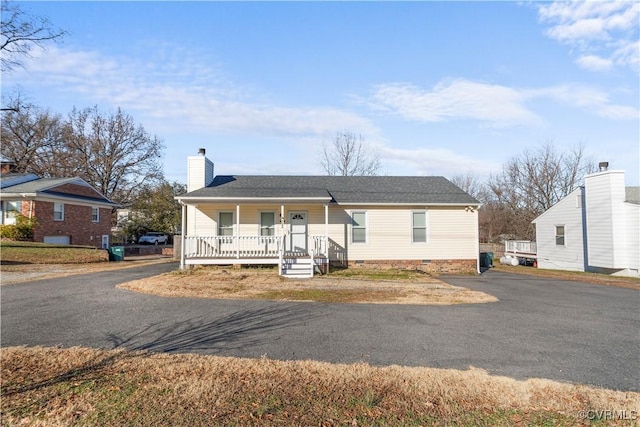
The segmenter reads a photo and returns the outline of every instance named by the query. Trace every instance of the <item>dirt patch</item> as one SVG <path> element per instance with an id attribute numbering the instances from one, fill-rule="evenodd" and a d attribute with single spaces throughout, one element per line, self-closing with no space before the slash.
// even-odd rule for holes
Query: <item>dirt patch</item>
<path id="1" fill-rule="evenodd" d="M 213 267 L 206 267 L 192 270 L 176 271 L 149 278 L 117 285 L 121 288 L 144 293 L 170 297 L 210 298 L 227 299 L 259 299 L 289 301 L 305 301 L 341 303 L 410 304 L 444 305 L 495 302 L 497 298 L 484 293 L 450 285 L 428 276 L 398 280 L 389 280 L 358 278 L 350 278 L 328 275 L 300 280 L 284 278 L 278 275 L 276 269 L 240 269 Z"/>

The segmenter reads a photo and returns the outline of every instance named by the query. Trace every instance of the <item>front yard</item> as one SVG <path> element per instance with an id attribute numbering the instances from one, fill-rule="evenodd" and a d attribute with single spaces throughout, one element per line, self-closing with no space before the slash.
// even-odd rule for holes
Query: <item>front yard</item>
<path id="1" fill-rule="evenodd" d="M 496 302 L 496 298 L 481 292 L 453 286 L 418 271 L 410 270 L 369 270 L 353 269 L 339 271 L 309 279 L 296 280 L 278 276 L 276 268 L 249 268 L 201 267 L 192 270 L 176 271 L 153 277 L 126 283 L 118 286 L 123 289 L 169 297 L 213 298 L 228 299 L 258 299 L 288 301 L 306 301 L 340 303 L 418 304 L 440 305 Z"/>

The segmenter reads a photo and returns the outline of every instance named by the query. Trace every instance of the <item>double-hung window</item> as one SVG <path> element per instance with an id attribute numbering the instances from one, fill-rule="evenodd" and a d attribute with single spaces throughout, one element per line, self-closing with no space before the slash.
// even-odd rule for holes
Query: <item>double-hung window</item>
<path id="1" fill-rule="evenodd" d="M 233 236 L 234 227 L 233 216 L 233 212 L 220 212 L 218 219 L 218 236 Z"/>
<path id="2" fill-rule="evenodd" d="M 412 214 L 412 243 L 426 243 L 427 241 L 426 211 L 413 211 Z"/>
<path id="3" fill-rule="evenodd" d="M 91 214 L 92 222 L 96 223 L 100 222 L 100 215 L 99 208 L 97 207 L 92 207 L 92 208 Z"/>
<path id="4" fill-rule="evenodd" d="M 54 221 L 64 221 L 64 204 L 62 203 L 54 203 Z"/>
<path id="5" fill-rule="evenodd" d="M 260 212 L 260 236 L 275 236 L 275 212 Z"/>
<path id="6" fill-rule="evenodd" d="M 556 226 L 555 227 L 555 238 L 556 246 L 565 246 L 565 229 L 564 225 L 558 225 Z"/>
<path id="7" fill-rule="evenodd" d="M 359 212 L 352 212 L 352 243 L 366 243 L 367 239 L 367 234 L 366 223 L 367 225 L 366 216 L 366 212 L 363 211 Z"/>

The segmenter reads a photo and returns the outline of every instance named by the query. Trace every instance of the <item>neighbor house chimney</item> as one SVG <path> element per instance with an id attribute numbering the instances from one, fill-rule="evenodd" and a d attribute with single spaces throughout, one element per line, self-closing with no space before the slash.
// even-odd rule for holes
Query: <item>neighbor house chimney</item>
<path id="1" fill-rule="evenodd" d="M 607 162 L 600 162 L 598 166 L 599 166 L 599 171 L 602 172 L 607 171 L 608 169 L 609 163 Z"/>
<path id="2" fill-rule="evenodd" d="M 203 148 L 199 148 L 197 156 L 189 156 L 187 159 L 187 191 L 189 192 L 206 187 L 214 180 L 214 165 L 205 155 L 207 151 Z"/>

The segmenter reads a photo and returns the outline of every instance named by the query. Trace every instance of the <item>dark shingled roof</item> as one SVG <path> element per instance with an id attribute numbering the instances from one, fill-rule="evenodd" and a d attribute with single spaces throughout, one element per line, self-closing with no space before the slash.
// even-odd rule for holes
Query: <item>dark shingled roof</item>
<path id="1" fill-rule="evenodd" d="M 443 177 L 359 176 L 232 176 L 215 176 L 213 183 L 207 187 L 187 193 L 179 198 L 317 198 L 323 198 L 339 204 L 359 203 L 382 204 L 461 204 L 478 205 L 480 202 Z"/>

